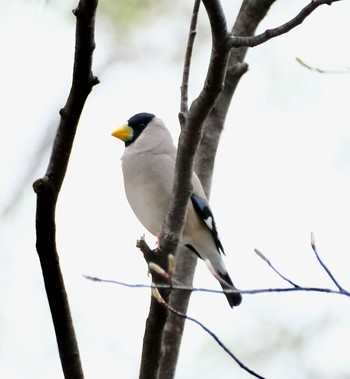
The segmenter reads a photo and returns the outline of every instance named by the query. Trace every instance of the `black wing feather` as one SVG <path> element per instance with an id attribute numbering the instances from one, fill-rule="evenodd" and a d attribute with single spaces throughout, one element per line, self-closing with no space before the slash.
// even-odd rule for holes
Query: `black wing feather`
<path id="1" fill-rule="evenodd" d="M 208 203 L 206 199 L 204 199 L 198 195 L 192 194 L 191 199 L 193 206 L 197 214 L 211 232 L 216 246 L 219 252 L 221 251 L 225 255 L 224 250 L 222 245 L 217 231 L 216 224 Z"/>

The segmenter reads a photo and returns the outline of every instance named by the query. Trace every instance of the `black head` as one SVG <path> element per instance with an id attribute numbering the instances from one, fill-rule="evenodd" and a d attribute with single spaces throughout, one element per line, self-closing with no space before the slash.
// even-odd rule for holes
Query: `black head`
<path id="1" fill-rule="evenodd" d="M 132 143 L 139 137 L 142 132 L 153 118 L 155 117 L 155 115 L 150 113 L 143 112 L 135 115 L 131 117 L 128 121 L 128 126 L 132 128 L 134 132 L 133 134 L 133 138 L 125 143 L 126 147 Z"/>

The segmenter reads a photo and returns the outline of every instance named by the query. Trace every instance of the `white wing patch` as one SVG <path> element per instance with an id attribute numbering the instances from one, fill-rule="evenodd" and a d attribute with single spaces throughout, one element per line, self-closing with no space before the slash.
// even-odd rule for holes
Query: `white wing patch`
<path id="1" fill-rule="evenodd" d="M 213 223 L 214 221 L 212 217 L 210 216 L 206 219 L 204 219 L 204 221 L 210 230 L 213 230 Z"/>

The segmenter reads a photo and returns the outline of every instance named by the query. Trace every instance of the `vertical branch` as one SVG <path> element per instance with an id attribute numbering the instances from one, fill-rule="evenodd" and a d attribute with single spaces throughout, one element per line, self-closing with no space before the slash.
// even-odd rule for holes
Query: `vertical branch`
<path id="1" fill-rule="evenodd" d="M 198 16 L 201 0 L 195 0 L 193 9 L 192 14 L 189 33 L 187 46 L 185 55 L 183 73 L 181 89 L 181 96 L 180 107 L 179 120 L 182 128 L 185 123 L 188 112 L 188 88 L 190 69 L 193 49 L 195 37 L 197 33 L 196 28 L 197 26 Z"/>
<path id="2" fill-rule="evenodd" d="M 164 355 L 161 364 L 159 377 L 163 378 L 170 378 L 174 377 L 180 348 L 181 340 L 184 331 L 185 319 L 179 317 L 171 313 L 168 317 L 167 323 L 165 325 L 163 341 L 164 347 Z M 194 42 L 197 32 L 197 23 L 201 0 L 195 0 L 193 8 L 184 62 L 181 90 L 181 94 L 179 120 L 182 129 L 185 124 L 188 113 L 188 87 L 190 71 Z M 176 258 L 176 265 L 178 268 L 173 275 L 173 279 L 189 288 L 193 288 L 193 277 L 197 262 L 197 257 L 192 254 L 188 254 L 186 247 L 181 246 L 177 249 Z M 173 290 L 170 295 L 169 304 L 177 309 L 179 312 L 186 313 L 189 303 L 191 295 L 191 291 L 183 291 Z"/>
<path id="3" fill-rule="evenodd" d="M 152 295 L 149 313 L 146 323 L 141 360 L 139 379 L 155 379 L 163 377 L 159 376 L 159 372 L 163 355 L 162 341 L 164 328 L 168 315 L 168 309 L 153 296 Z"/>
<path id="4" fill-rule="evenodd" d="M 198 96 L 192 103 L 185 123 L 180 135 L 176 163 L 174 184 L 169 208 L 164 222 L 160 239 L 160 246 L 162 251 L 172 253 L 176 248 L 182 233 L 188 201 L 192 191 L 192 175 L 196 151 L 201 139 L 204 121 L 209 114 L 222 90 L 230 49 L 227 42 L 229 40 L 230 34 L 227 29 L 225 17 L 220 2 L 212 0 L 202 0 L 209 18 L 212 35 L 212 50 L 207 74 L 203 88 Z"/>
<path id="5" fill-rule="evenodd" d="M 164 302 L 168 301 L 170 291 L 167 289 L 161 289 L 157 290 L 153 289 L 152 293 L 149 313 L 146 322 L 145 331 L 143 341 L 141 361 L 139 375 L 139 379 L 155 379 L 159 377 L 160 364 L 162 359 L 164 350 L 162 345 L 164 328 L 168 315 L 168 308 L 164 306 Z M 168 257 L 157 249 L 153 250 L 150 249 L 142 237 L 137 243 L 137 247 L 142 251 L 152 276 L 152 284 L 156 285 L 171 285 L 170 279 L 170 275 L 164 274 L 171 270 Z M 157 268 L 165 271 L 163 272 L 157 272 Z"/>
<path id="6" fill-rule="evenodd" d="M 220 95 L 208 118 L 204 122 L 204 132 L 197 153 L 195 170 L 200 178 L 205 191 L 209 197 L 212 175 L 217 148 L 225 119 L 231 100 L 240 79 L 247 69 L 247 65 L 243 62 L 248 48 L 241 48 L 232 49 L 229 59 L 225 76 L 223 92 Z M 160 373 L 160 377 L 169 378 L 174 378 L 183 333 L 185 324 L 185 319 L 171 313 L 166 324 L 164 338 L 164 344 L 165 354 L 163 359 Z M 253 35 L 259 23 L 265 16 L 271 5 L 275 0 L 245 0 L 243 3 L 234 25 L 232 32 L 233 35 Z M 176 268 L 175 277 L 176 281 L 182 283 L 187 287 L 192 288 L 193 279 L 196 266 L 196 257 L 186 252 L 184 248 L 178 250 L 176 257 Z M 191 291 L 185 292 L 173 290 L 170 297 L 170 306 L 182 313 L 186 315 L 191 294 Z M 190 59 L 185 64 L 186 70 L 184 79 L 189 71 Z M 182 92 L 181 105 L 187 103 L 187 99 Z M 183 81 L 182 87 L 182 91 L 185 89 Z M 185 108 L 181 108 L 182 113 Z"/>
<path id="7" fill-rule="evenodd" d="M 226 41 L 229 37 L 223 12 L 219 1 L 206 0 L 205 4 L 210 21 L 213 39 L 213 46 L 206 81 L 203 89 L 197 98 L 192 104 L 184 123 L 180 137 L 178 153 L 177 153 L 175 177 L 171 200 L 168 212 L 164 222 L 160 239 L 160 249 L 164 255 L 173 254 L 176 249 L 181 237 L 188 202 L 192 189 L 192 176 L 195 152 L 201 137 L 203 123 L 214 104 L 221 90 L 227 62 L 229 54 L 229 50 L 226 45 L 221 43 L 221 37 Z M 181 102 L 187 112 L 187 96 L 186 79 L 188 82 L 188 76 L 193 43 L 194 34 L 191 34 L 187 54 L 188 62 L 185 66 L 184 81 L 185 85 L 183 89 L 185 96 L 185 100 Z M 192 18 L 191 27 L 195 26 L 198 12 L 199 2 L 196 1 Z M 141 366 L 140 377 L 158 378 L 158 372 L 153 372 L 153 376 L 144 376 L 146 372 L 142 372 L 144 366 L 142 361 Z M 152 306 L 158 306 L 153 301 L 151 307 L 149 315 L 154 314 L 154 310 Z M 150 332 L 146 328 L 145 335 Z M 162 371 L 159 377 L 164 377 Z M 143 354 L 142 360 L 147 359 Z M 165 325 L 162 321 L 160 327 Z"/>
<path id="8" fill-rule="evenodd" d="M 224 82 L 224 88 L 209 116 L 205 122 L 203 137 L 197 153 L 196 167 L 196 171 L 209 198 L 212 176 L 218 144 L 224 124 L 234 93 L 241 78 L 248 71 L 248 66 L 244 61 L 248 48 L 248 46 L 235 48 L 231 50 Z M 231 34 L 235 36 L 245 36 L 243 37 L 253 36 L 258 25 L 265 16 L 272 5 L 277 0 L 244 0 L 242 4 L 232 29 Z"/>
<path id="9" fill-rule="evenodd" d="M 205 84 L 201 92 L 188 111 L 187 100 L 187 93 L 188 77 L 190 68 L 196 22 L 200 3 L 196 1 L 194 6 L 184 68 L 181 98 L 180 122 L 182 126 L 177 157 L 176 174 L 173 191 L 173 198 L 163 231 L 170 233 L 177 229 L 167 223 L 174 219 L 181 220 L 184 214 L 192 188 L 191 180 L 196 150 L 201 138 L 203 124 L 221 91 L 226 69 L 229 52 L 224 43 L 228 37 L 225 16 L 218 1 L 204 1 L 210 21 L 212 36 L 212 52 Z M 164 335 L 164 347 L 165 353 L 163 358 L 159 378 L 174 378 L 185 321 L 185 319 L 170 313 Z M 176 253 L 176 271 L 173 278 L 191 288 L 196 264 L 197 258 L 182 247 Z M 186 313 L 190 299 L 191 291 L 172 291 L 170 298 L 171 306 L 182 313 Z M 185 112 L 187 117 L 183 117 Z M 181 206 L 183 212 L 181 216 Z M 169 238 L 169 234 L 164 237 Z"/>
<path id="10" fill-rule="evenodd" d="M 34 183 L 33 188 L 37 195 L 36 222 L 36 247 L 40 262 L 46 291 L 54 327 L 63 371 L 66 378 L 83 378 L 83 372 L 80 360 L 79 352 L 63 278 L 60 267 L 56 244 L 55 210 L 58 197 L 66 172 L 75 134 L 80 116 L 86 100 L 94 85 L 98 83 L 97 78 L 93 76 L 91 71 L 92 63 L 92 57 L 95 46 L 94 37 L 94 29 L 97 0 L 80 0 L 78 6 L 74 11 L 76 18 L 76 39 L 72 86 L 65 106 L 60 112 L 61 118 L 58 130 L 55 138 L 49 163 L 45 176 Z"/>
<path id="11" fill-rule="evenodd" d="M 159 378 L 171 378 L 175 377 L 175 373 L 186 319 L 178 316 L 179 315 L 170 312 L 164 331 L 163 343 L 164 345 L 164 356 L 162 362 Z M 174 282 L 178 283 L 187 288 L 193 288 L 193 279 L 197 261 L 197 257 L 193 254 L 189 253 L 187 248 L 184 246 L 180 246 L 177 251 L 176 256 L 176 270 L 173 276 Z M 192 292 L 191 290 L 180 290 L 172 289 L 169 303 L 170 307 L 175 309 L 182 314 L 186 314 Z"/>

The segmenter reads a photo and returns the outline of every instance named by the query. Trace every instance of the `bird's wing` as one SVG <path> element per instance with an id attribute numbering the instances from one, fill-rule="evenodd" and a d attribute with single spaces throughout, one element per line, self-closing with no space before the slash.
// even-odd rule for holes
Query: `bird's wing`
<path id="1" fill-rule="evenodd" d="M 207 200 L 199 195 L 193 194 L 192 193 L 191 198 L 192 204 L 195 211 L 199 218 L 203 221 L 210 231 L 216 246 L 216 248 L 224 254 L 224 250 L 218 234 L 215 221 Z"/>

